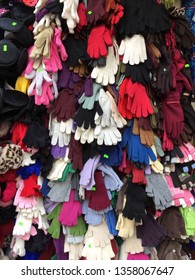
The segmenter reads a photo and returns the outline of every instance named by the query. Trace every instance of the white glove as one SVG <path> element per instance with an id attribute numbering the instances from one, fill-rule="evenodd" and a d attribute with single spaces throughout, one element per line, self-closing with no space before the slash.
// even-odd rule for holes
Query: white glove
<path id="1" fill-rule="evenodd" d="M 38 1 L 35 6 L 34 13 L 35 14 L 39 12 L 45 5 L 48 0 L 38 0 Z"/>
<path id="2" fill-rule="evenodd" d="M 30 232 L 32 224 L 32 218 L 30 219 L 26 218 L 20 211 L 17 215 L 15 223 L 13 230 L 13 235 L 21 235 L 21 236 L 25 235 L 25 234 Z"/>
<path id="3" fill-rule="evenodd" d="M 42 94 L 42 85 L 44 81 L 45 81 L 49 83 L 53 82 L 52 81 L 52 79 L 49 75 L 43 68 L 42 66 L 35 70 L 31 70 L 33 71 L 29 74 L 25 74 L 25 77 L 28 79 L 32 80 L 29 87 L 27 91 L 28 95 L 31 95 L 33 93 L 34 89 L 36 90 L 36 94 L 39 96 L 43 95 Z"/>
<path id="4" fill-rule="evenodd" d="M 50 115 L 49 124 L 49 134 L 51 137 L 51 145 L 56 146 L 54 145 L 58 144 L 60 148 L 61 147 L 68 146 L 70 141 L 70 135 L 65 132 L 70 130 L 70 127 L 71 121 L 64 122 L 58 122 L 56 118 L 52 118 Z"/>
<path id="5" fill-rule="evenodd" d="M 22 239 L 16 236 L 13 236 L 12 239 L 10 246 L 12 250 L 12 252 L 16 255 L 21 257 L 25 256 L 26 252 L 25 247 L 25 241 Z"/>
<path id="6" fill-rule="evenodd" d="M 83 243 L 75 243 L 77 244 L 69 243 L 67 241 L 65 237 L 64 248 L 64 252 L 67 253 L 68 251 L 69 255 L 69 260 L 78 260 L 82 257 L 82 253 L 84 245 Z"/>
<path id="7" fill-rule="evenodd" d="M 70 142 L 71 134 L 73 130 L 73 119 L 70 119 L 66 121 L 61 121 L 60 126 L 60 130 L 61 132 L 66 134 L 66 139 L 68 140 L 66 140 L 69 145 Z"/>
<path id="8" fill-rule="evenodd" d="M 32 160 L 31 157 L 33 154 L 33 153 L 26 152 L 23 150 L 22 149 L 23 159 L 21 165 L 22 166 L 28 166 L 32 164 L 36 163 L 36 160 Z"/>
<path id="9" fill-rule="evenodd" d="M 94 129 L 90 127 L 87 129 L 82 128 L 84 127 L 77 127 L 75 133 L 74 138 L 76 139 L 74 140 L 79 140 L 82 144 L 89 143 L 89 144 L 93 142 L 94 138 Z"/>
<path id="10" fill-rule="evenodd" d="M 54 161 L 52 168 L 49 173 L 47 177 L 47 179 L 52 180 L 50 181 L 55 181 L 61 178 L 64 170 L 66 166 L 70 161 L 67 157 L 68 157 L 68 153 L 69 149 L 67 147 L 66 152 L 66 158 L 60 158 Z"/>
<path id="11" fill-rule="evenodd" d="M 121 141 L 122 140 L 122 136 L 119 130 L 114 126 L 107 127 L 103 128 L 99 125 L 100 126 L 96 126 L 94 132 L 94 138 L 97 139 L 97 143 L 98 145 L 102 145 L 104 144 L 108 146 L 117 145 L 117 143 Z"/>
<path id="12" fill-rule="evenodd" d="M 82 256 L 86 258 L 86 260 L 101 260 L 102 258 L 102 254 L 101 247 L 98 247 L 94 245 L 94 239 L 93 237 L 89 237 L 85 243 L 84 247 L 82 251 Z"/>
<path id="13" fill-rule="evenodd" d="M 95 123 L 96 125 L 100 125 L 102 127 L 109 127 L 111 124 L 111 101 L 108 95 L 104 90 L 102 87 L 99 92 L 99 105 L 101 106 L 103 113 L 104 114 L 100 115 L 96 112 L 95 117 Z"/>
<path id="14" fill-rule="evenodd" d="M 45 215 L 41 215 L 40 212 L 37 219 L 38 229 L 42 229 L 43 231 L 47 232 L 47 231 L 49 227 L 49 225 L 46 213 Z"/>
<path id="15" fill-rule="evenodd" d="M 77 12 L 78 8 L 79 0 L 60 0 L 60 3 L 63 3 L 63 10 L 61 14 L 61 17 L 64 19 L 66 19 L 67 27 L 68 25 L 69 32 L 73 34 L 74 33 L 74 29 L 79 22 L 79 17 Z"/>
<path id="16" fill-rule="evenodd" d="M 143 36 L 139 34 L 136 34 L 131 37 L 132 38 L 127 37 L 121 41 L 121 43 L 119 49 L 119 55 L 123 55 L 123 60 L 122 60 L 124 64 L 128 64 L 133 65 L 141 63 L 143 63 L 147 58 L 146 46 L 144 37 Z"/>
<path id="17" fill-rule="evenodd" d="M 97 66 L 93 68 L 91 75 L 92 78 L 95 79 L 96 83 L 99 83 L 103 85 L 103 86 L 107 86 L 109 84 L 114 84 L 115 82 L 115 76 L 118 70 L 119 62 L 118 47 L 116 43 L 114 42 L 112 47 L 108 47 L 108 54 L 106 58 L 106 65 L 103 67 L 99 67 Z"/>
<path id="18" fill-rule="evenodd" d="M 158 159 L 154 160 L 156 161 L 152 161 L 149 157 L 149 162 L 150 166 L 154 173 L 158 173 L 163 174 L 164 168 L 164 167 Z M 157 159 L 157 152 L 156 149 L 154 145 L 151 146 L 151 147 L 153 151 L 156 156 Z"/>

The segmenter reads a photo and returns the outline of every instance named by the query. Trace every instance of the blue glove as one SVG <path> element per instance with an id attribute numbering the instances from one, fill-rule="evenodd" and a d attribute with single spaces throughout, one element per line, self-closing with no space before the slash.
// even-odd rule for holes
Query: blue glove
<path id="1" fill-rule="evenodd" d="M 36 174 L 38 176 L 40 175 L 41 167 L 41 162 L 37 160 L 36 163 L 32 164 L 28 166 L 24 166 L 19 168 L 16 175 L 21 176 L 22 179 L 26 179 L 30 177 L 32 174 Z"/>
<path id="2" fill-rule="evenodd" d="M 24 257 L 23 256 L 23 260 L 38 260 L 39 258 L 41 253 L 39 252 L 34 252 L 32 253 L 27 251 Z"/>
<path id="3" fill-rule="evenodd" d="M 43 181 L 42 185 L 40 189 L 40 191 L 44 197 L 47 197 L 48 194 L 51 189 L 48 185 L 49 181 L 48 179 L 44 178 Z"/>
<path id="4" fill-rule="evenodd" d="M 112 210 L 110 211 L 105 214 L 106 220 L 107 225 L 110 233 L 111 234 L 114 236 L 117 236 L 118 235 L 118 231 L 116 229 L 116 222 L 117 224 L 116 214 L 114 210 Z"/>
<path id="5" fill-rule="evenodd" d="M 126 128 L 124 131 L 122 138 L 122 142 L 121 140 L 120 145 L 123 148 L 127 148 L 127 153 L 128 159 L 136 163 L 140 163 L 142 164 L 149 165 L 150 159 L 153 161 L 157 160 L 156 159 L 156 156 L 151 148 L 146 146 L 141 143 L 139 135 L 134 135 L 132 131 L 133 125 L 130 125 L 132 126 Z"/>
<path id="6" fill-rule="evenodd" d="M 107 147 L 109 146 L 101 147 L 100 150 L 100 162 L 109 166 L 119 166 L 122 160 L 123 153 L 122 149 L 120 145 L 113 145 L 115 146 Z"/>
<path id="7" fill-rule="evenodd" d="M 93 212 L 93 210 L 88 207 L 88 200 L 84 200 L 86 201 L 83 201 L 82 208 L 82 213 L 84 214 L 84 218 L 87 224 L 90 224 L 96 226 L 94 225 L 98 225 L 102 223 L 103 219 L 103 214 L 101 214 Z"/>

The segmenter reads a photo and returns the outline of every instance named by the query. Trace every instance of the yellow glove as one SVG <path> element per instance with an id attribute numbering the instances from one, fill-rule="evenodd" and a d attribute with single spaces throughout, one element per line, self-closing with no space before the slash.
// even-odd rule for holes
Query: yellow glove
<path id="1" fill-rule="evenodd" d="M 30 84 L 30 80 L 29 80 L 23 76 L 19 76 L 16 81 L 15 85 L 15 89 L 19 91 L 25 93 L 23 94 L 27 94 L 28 89 Z"/>

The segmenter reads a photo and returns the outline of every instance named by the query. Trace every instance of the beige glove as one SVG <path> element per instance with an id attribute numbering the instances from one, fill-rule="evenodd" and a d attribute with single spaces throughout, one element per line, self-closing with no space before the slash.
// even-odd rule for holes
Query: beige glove
<path id="1" fill-rule="evenodd" d="M 101 224 L 94 226 L 90 224 L 89 223 L 88 229 L 85 235 L 85 243 L 87 242 L 89 238 L 93 237 L 94 242 L 94 246 L 96 247 L 100 247 L 102 248 L 106 246 L 107 245 L 111 244 L 111 240 L 115 237 L 111 234 L 110 233 L 107 225 L 104 220 Z"/>
<path id="2" fill-rule="evenodd" d="M 54 31 L 54 26 L 50 26 L 46 27 L 42 30 L 41 31 L 38 35 L 34 36 L 35 42 L 32 50 L 30 54 L 30 58 L 33 60 L 35 60 L 43 56 L 46 58 L 50 58 L 50 44 Z"/>
<path id="3" fill-rule="evenodd" d="M 123 242 L 119 249 L 119 260 L 127 260 L 128 254 L 128 252 L 126 252 L 125 247 L 125 246 L 124 242 Z"/>
<path id="4" fill-rule="evenodd" d="M 151 169 L 152 169 L 154 173 L 158 173 L 162 174 L 164 169 L 163 165 L 161 163 L 158 159 L 155 160 L 157 161 L 152 161 L 150 158 L 150 163 Z M 157 153 L 156 150 L 156 149 L 154 145 L 151 146 L 151 147 L 153 151 L 157 158 Z"/>
<path id="5" fill-rule="evenodd" d="M 134 219 L 132 220 L 129 219 L 124 217 L 122 213 L 120 213 L 118 217 L 117 224 L 116 223 L 116 228 L 119 232 L 118 233 L 119 236 L 123 238 L 127 238 L 133 236 L 134 232 L 135 225 L 135 221 Z"/>
<path id="6" fill-rule="evenodd" d="M 69 260 L 78 260 L 82 257 L 82 253 L 84 246 L 84 244 L 82 243 L 68 243 L 65 237 L 64 248 L 64 252 L 67 253 L 68 251 L 69 255 Z"/>
<path id="7" fill-rule="evenodd" d="M 136 227 L 134 224 L 134 234 L 130 237 L 129 237 L 124 240 L 125 251 L 128 253 L 135 254 L 135 253 L 139 253 L 144 251 L 144 249 L 142 245 L 142 240 L 137 238 L 136 233 Z"/>

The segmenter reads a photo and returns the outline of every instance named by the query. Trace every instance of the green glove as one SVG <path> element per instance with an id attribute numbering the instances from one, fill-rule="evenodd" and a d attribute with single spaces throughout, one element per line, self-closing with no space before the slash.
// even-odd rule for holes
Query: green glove
<path id="1" fill-rule="evenodd" d="M 187 236 L 194 236 L 195 234 L 195 222 L 194 224 L 195 218 L 195 211 L 194 207 L 190 206 L 188 206 L 184 208 L 183 207 L 179 207 L 179 209 L 181 213 L 184 220 L 186 232 Z"/>
<path id="2" fill-rule="evenodd" d="M 79 218 L 78 216 L 78 221 L 77 225 L 70 227 L 70 235 L 77 236 L 81 236 L 85 235 L 86 231 L 87 231 L 86 224 L 82 216 L 80 216 Z"/>
<path id="3" fill-rule="evenodd" d="M 111 204 L 113 208 L 114 209 L 115 209 L 117 200 L 118 192 L 116 191 L 111 191 L 112 199 L 111 200 Z"/>
<path id="4" fill-rule="evenodd" d="M 160 157 L 163 157 L 165 155 L 163 149 L 162 151 L 162 146 L 161 141 L 157 135 L 155 135 L 155 141 L 154 145 L 157 153 Z"/>
<path id="5" fill-rule="evenodd" d="M 69 173 L 75 173 L 76 171 L 74 168 L 73 170 L 72 163 L 68 163 L 65 168 L 62 174 L 62 176 L 59 180 L 58 178 L 58 182 L 65 182 Z"/>
<path id="6" fill-rule="evenodd" d="M 51 220 L 51 223 L 48 229 L 48 232 L 51 234 L 52 238 L 57 239 L 59 239 L 60 236 L 61 224 L 58 220 L 58 218 L 62 208 L 62 203 L 58 204 L 47 216 L 47 218 L 50 222 Z"/>
<path id="7" fill-rule="evenodd" d="M 93 85 L 93 95 L 91 96 L 86 96 L 84 92 L 81 97 L 80 97 L 78 101 L 80 105 L 81 104 L 82 104 L 82 108 L 84 109 L 91 110 L 95 107 L 94 106 L 95 101 L 99 100 L 99 92 L 101 88 L 101 85 L 94 82 Z"/>
<path id="8" fill-rule="evenodd" d="M 168 9 L 175 6 L 175 1 L 173 0 L 161 0 L 161 3 L 165 5 L 166 9 Z"/>

